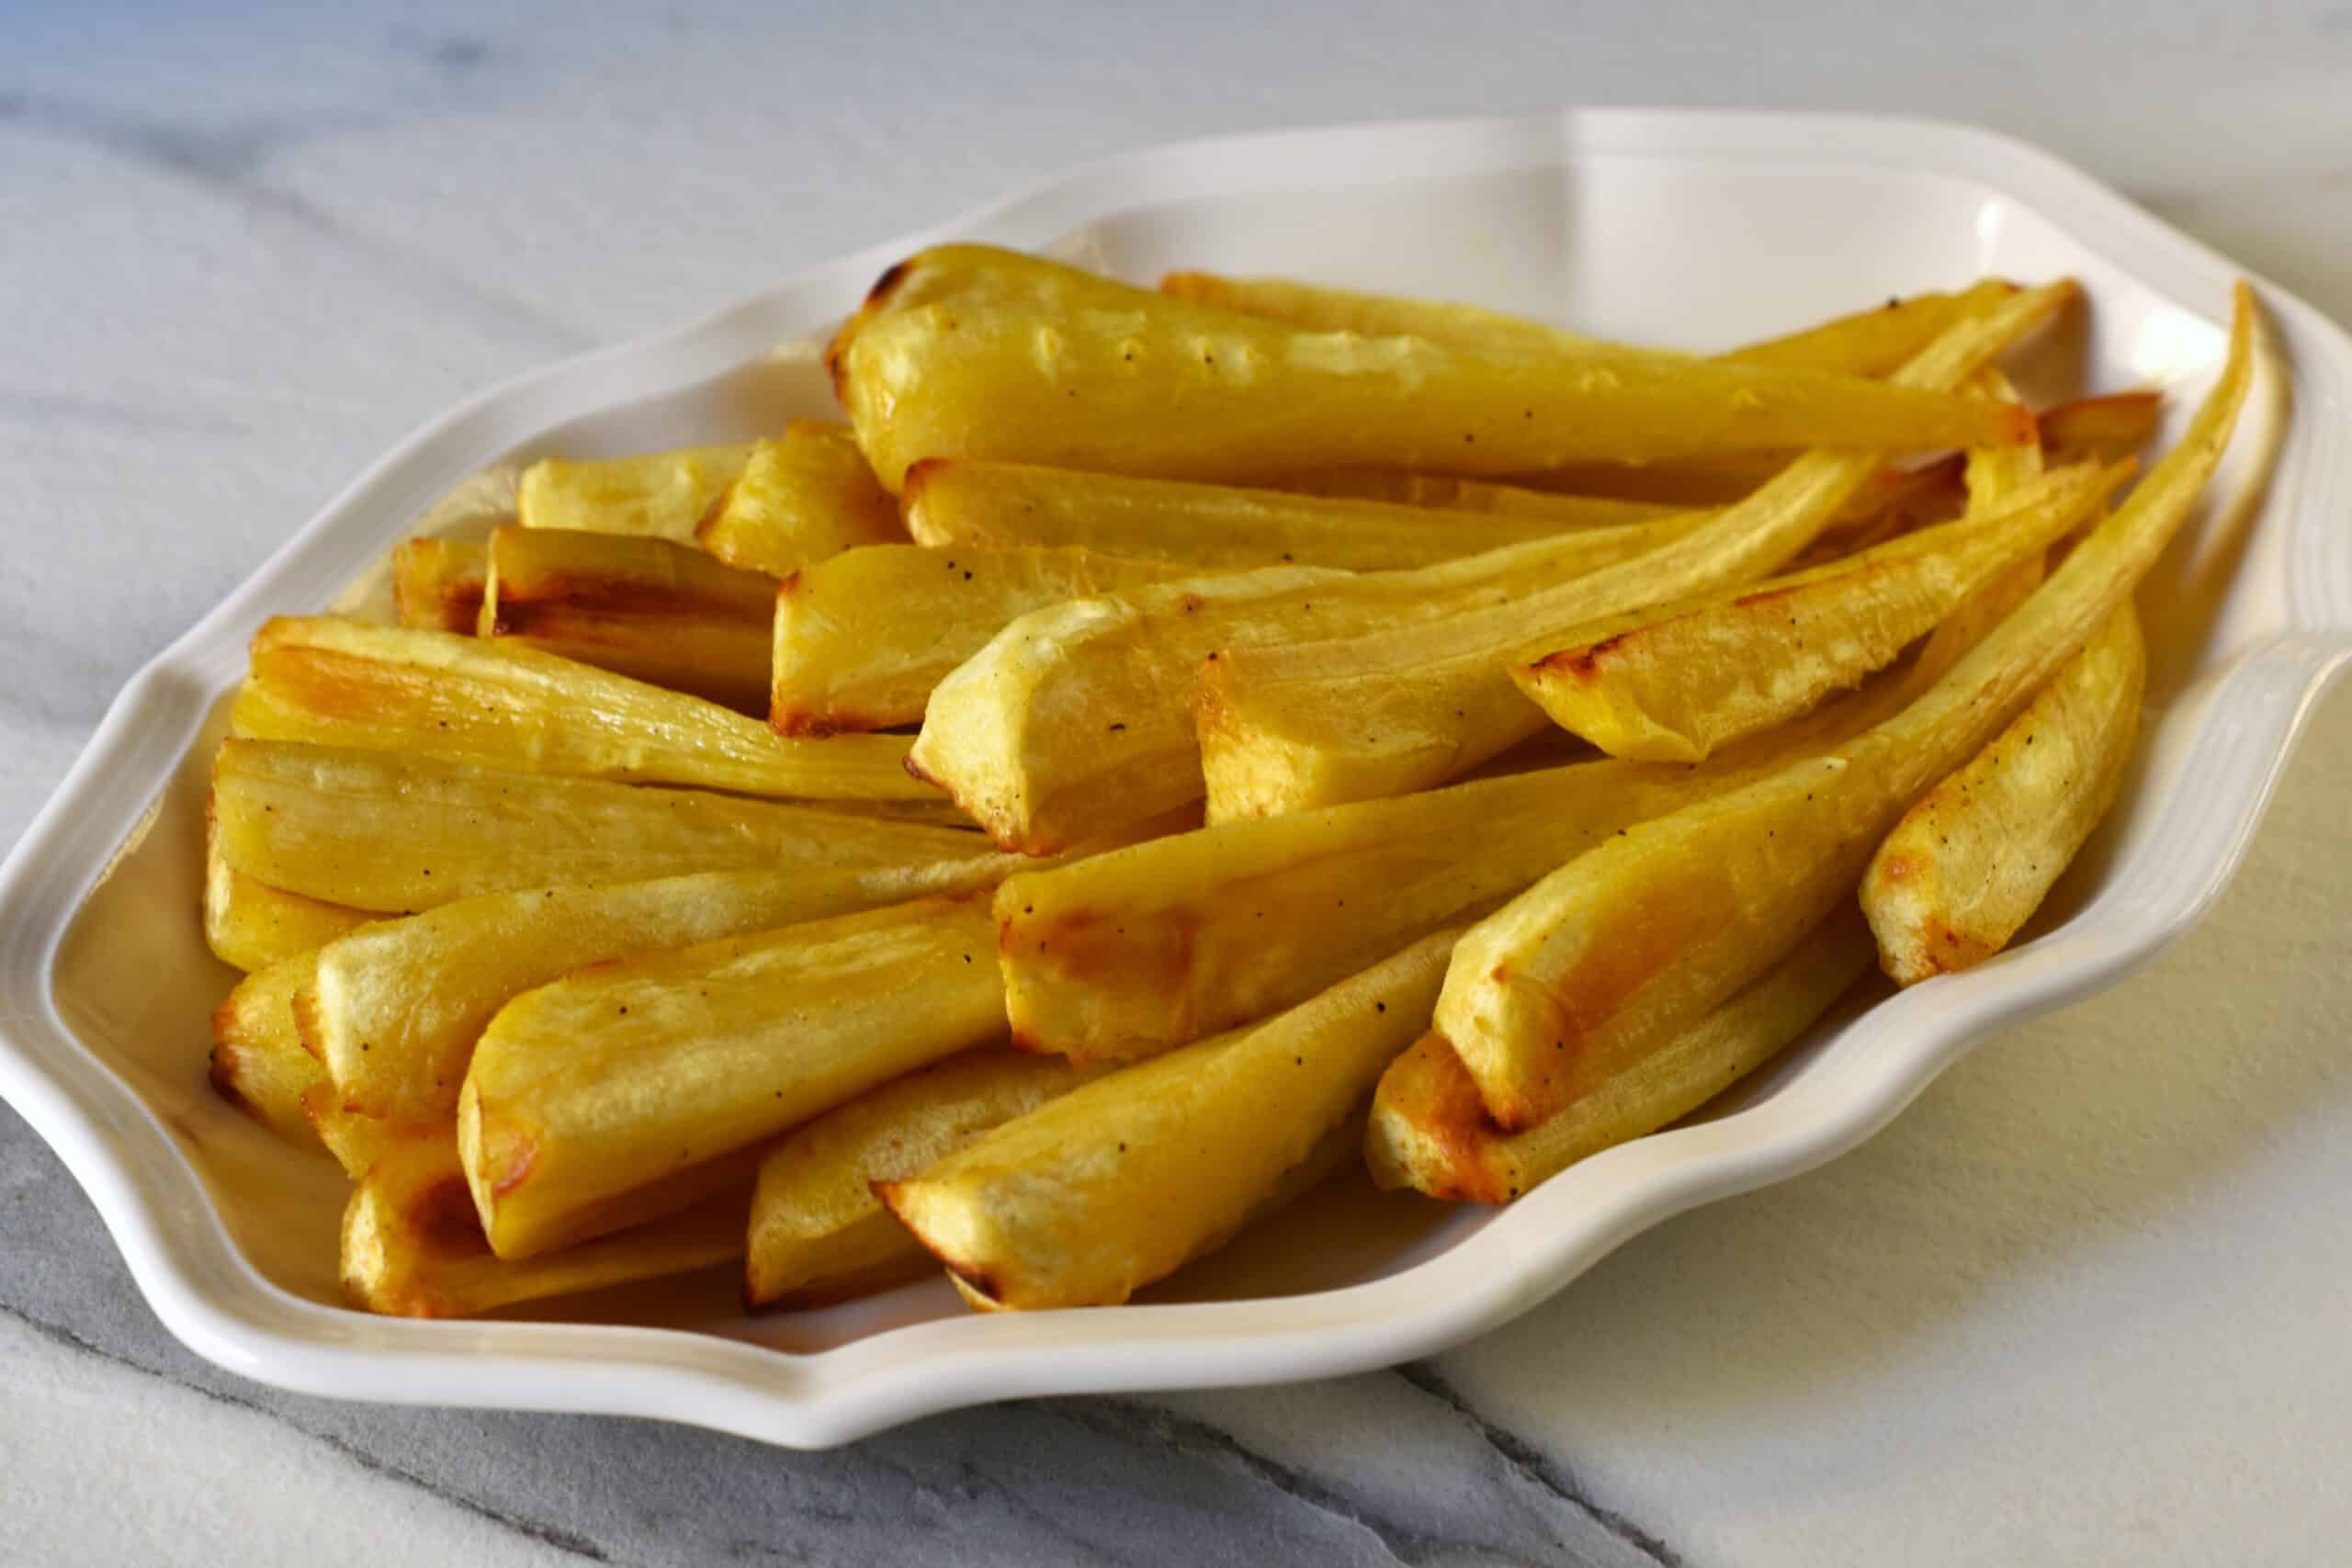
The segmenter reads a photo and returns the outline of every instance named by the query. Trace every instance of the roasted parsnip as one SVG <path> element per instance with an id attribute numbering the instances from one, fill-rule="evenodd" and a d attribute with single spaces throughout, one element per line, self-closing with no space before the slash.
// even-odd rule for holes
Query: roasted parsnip
<path id="1" fill-rule="evenodd" d="M 598 965 L 514 998 L 492 1019 L 473 1053 L 458 1106 L 459 1145 L 484 1230 L 501 1258 L 528 1257 L 608 1225 L 610 1205 L 664 1177 L 745 1149 L 906 1072 L 1004 1036 L 1003 986 L 991 959 L 995 931 L 982 895 L 928 899 Z"/>
<path id="2" fill-rule="evenodd" d="M 908 867 L 985 854 L 987 840 L 969 831 L 699 791 L 642 788 L 598 780 L 507 772 L 382 752 L 232 739 L 224 742 L 215 766 L 215 821 L 222 858 L 232 870 L 308 897 L 373 911 L 416 911 L 486 893 L 634 881 L 719 869 Z"/>
<path id="3" fill-rule="evenodd" d="M 981 1303 L 1017 1309 L 1114 1304 L 1228 1238 L 1336 1129 L 1354 1134 L 1359 1108 L 1387 1063 L 1422 1031 L 1443 970 L 1453 933 L 1435 933 L 1276 1018 L 1110 1074 L 1022 1116 L 910 1179 L 877 1183 L 882 1200 Z"/>
<path id="4" fill-rule="evenodd" d="M 232 709 L 232 733 L 244 738 L 385 750 L 532 773 L 686 785 L 775 797 L 928 805 L 939 797 L 905 773 L 903 739 L 863 735 L 823 743 L 782 738 L 757 721 L 707 702 L 542 652 L 469 637 L 322 616 L 273 618 L 254 639 L 251 673 Z"/>
<path id="5" fill-rule="evenodd" d="M 2002 949 L 2024 925 L 2113 804 L 2131 760 L 2147 669 L 2137 614 L 2127 600 L 2113 612 L 2104 626 L 1981 752 L 1916 803 L 1877 849 L 1862 879 L 1861 897 L 1885 972 L 1902 986 L 1973 965 Z"/>
<path id="6" fill-rule="evenodd" d="M 1065 1061 L 1007 1052 L 968 1054 L 895 1080 L 799 1127 L 763 1160 L 751 1207 L 744 1296 L 752 1307 L 817 1305 L 880 1289 L 926 1271 L 931 1258 L 874 1193 L 874 1182 L 907 1179 L 1086 1080 L 1085 1075 Z"/>
<path id="7" fill-rule="evenodd" d="M 298 995 L 294 1014 L 306 1045 L 325 1066 L 345 1105 L 374 1116 L 402 1119 L 451 1116 L 474 1044 L 502 1006 L 520 994 L 591 964 L 937 895 L 990 888 L 1019 862 L 983 854 L 963 861 L 879 869 L 724 871 L 605 886 L 537 888 L 462 899 L 411 918 L 381 921 L 318 953 L 314 976 Z"/>
<path id="8" fill-rule="evenodd" d="M 701 551 L 658 538 L 507 526 L 491 535 L 479 627 L 468 626 L 503 649 L 529 648 L 741 710 L 762 710 L 776 582 L 769 577 L 724 566 Z"/>
<path id="9" fill-rule="evenodd" d="M 366 911 L 313 898 L 269 885 L 235 870 L 220 852 L 217 837 L 208 825 L 208 847 L 203 908 L 206 941 L 216 957 L 248 973 L 320 946 L 376 916 Z"/>
<path id="10" fill-rule="evenodd" d="M 2086 518 L 2128 475 L 2128 463 L 2101 470 L 2086 464 L 2029 484 L 2006 510 L 1914 533 L 1831 564 L 1698 600 L 1612 617 L 1578 629 L 1566 647 L 1511 669 L 1512 679 L 1554 721 L 1614 755 L 1657 761 L 1697 761 L 1729 741 L 1784 721 L 1886 664 L 2000 571 L 2045 549 Z"/>
<path id="11" fill-rule="evenodd" d="M 511 1262 L 492 1255 L 480 1230 L 454 1141 L 446 1132 L 395 1140 L 371 1163 L 347 1202 L 341 1237 L 341 1276 L 346 1296 L 354 1305 L 379 1314 L 426 1317 L 469 1316 L 517 1303 L 684 1273 L 729 1261 L 742 1253 L 745 1198 L 740 1185 L 672 1215 L 541 1257 Z"/>
<path id="12" fill-rule="evenodd" d="M 1883 451 L 2027 439 L 2032 422 L 2022 412 L 1912 386 L 1621 350 L 1589 357 L 1512 348 L 1474 350 L 1416 337 L 1313 333 L 1128 287 L 1036 258 L 971 245 L 926 250 L 888 272 L 829 352 L 837 390 L 879 480 L 895 491 L 910 464 L 927 457 L 976 457 L 1166 477 L 1233 479 L 1357 464 L 1501 478 L 1596 457 L 1637 459 L 1825 443 Z"/>
<path id="13" fill-rule="evenodd" d="M 314 965 L 314 955 L 300 954 L 253 973 L 239 984 L 212 1015 L 209 1079 L 220 1095 L 279 1134 L 300 1142 L 309 1140 L 311 1123 L 301 1106 L 304 1093 L 328 1084 L 323 1068 L 304 1051 L 292 1014 L 293 997 L 309 980 Z"/>
<path id="14" fill-rule="evenodd" d="M 911 468 L 903 491 L 909 529 L 922 545 L 958 547 L 1079 546 L 1126 558 L 1169 561 L 1199 570 L 1235 570 L 1291 563 L 1374 571 L 1415 567 L 1576 533 L 1587 569 L 1634 555 L 1690 531 L 1702 518 L 1637 505 L 1480 486 L 1484 507 L 1332 493 L 1308 494 L 966 459 L 932 459 Z M 1464 500 L 1465 482 L 1424 475 L 1320 476 L 1302 482 L 1370 490 L 1385 486 Z"/>
<path id="15" fill-rule="evenodd" d="M 779 579 L 848 548 L 905 540 L 895 500 L 876 481 L 856 443 L 844 426 L 796 421 L 780 440 L 758 443 L 733 483 L 695 534 L 703 548 L 729 565 Z"/>

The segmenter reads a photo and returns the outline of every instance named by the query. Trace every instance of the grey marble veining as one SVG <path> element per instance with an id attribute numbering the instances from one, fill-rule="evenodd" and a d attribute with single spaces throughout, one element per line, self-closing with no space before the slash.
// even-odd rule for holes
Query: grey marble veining
<path id="1" fill-rule="evenodd" d="M 0 1562 L 1480 1563 L 2324 1560 L 2352 1524 L 2338 1476 L 2352 1428 L 2340 1307 L 2352 1275 L 2352 1073 L 2343 1051 L 2352 721 L 2340 707 L 2324 718 L 2245 873 L 2206 930 L 2127 987 L 1988 1046 L 1869 1147 L 1818 1175 L 1664 1226 L 1517 1325 L 1430 1363 L 1321 1384 L 1141 1400 L 1059 1400 L 944 1416 L 833 1453 L 800 1455 L 656 1423 L 360 1406 L 277 1393 L 200 1361 L 163 1335 L 72 1179 L 13 1114 L 0 1119 Z M 713 310 L 787 273 L 1099 153 L 1239 128 L 1613 101 L 1829 106 L 1973 118 L 2044 141 L 2335 313 L 2352 317 L 2352 9 L 2331 4 L 1948 7 L 1479 5 L 1104 9 L 1073 4 L 663 8 L 430 4 L 173 13 L 104 2 L 0 14 L 0 453 L 11 539 L 0 577 L 0 839 L 21 831 L 131 671 L 226 592 L 353 473 L 458 397 L 553 357 Z"/>

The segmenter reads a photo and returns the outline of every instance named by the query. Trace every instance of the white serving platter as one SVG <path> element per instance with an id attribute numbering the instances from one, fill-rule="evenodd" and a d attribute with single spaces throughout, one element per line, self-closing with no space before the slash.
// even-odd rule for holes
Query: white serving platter
<path id="1" fill-rule="evenodd" d="M 628 1414 L 689 1422 L 797 1447 L 838 1443 L 934 1410 L 1023 1395 L 1238 1384 L 1340 1374 L 1428 1354 L 1496 1325 L 1558 1290 L 1625 1239 L 1682 1209 L 1800 1173 L 1869 1137 L 1957 1056 L 2000 1027 L 2109 984 L 2196 923 L 2236 866 L 2305 716 L 2352 652 L 2352 341 L 2308 306 L 2267 288 L 2273 359 L 2210 505 L 2142 594 L 2154 649 L 2150 731 L 2122 806 L 2024 942 L 1988 964 L 1901 994 L 1860 996 L 1759 1080 L 1697 1121 L 1587 1160 L 1504 1211 L 1454 1209 L 1339 1182 L 1123 1310 L 975 1316 L 937 1280 L 820 1313 L 746 1317 L 724 1272 L 484 1322 L 375 1319 L 336 1304 L 333 1239 L 343 1179 L 324 1156 L 284 1145 L 215 1099 L 205 1084 L 206 1019 L 234 976 L 204 951 L 196 919 L 204 778 L 222 703 L 262 618 L 334 603 L 452 488 L 489 467 L 547 453 L 593 455 L 748 437 L 831 403 L 811 347 L 888 262 L 951 236 L 1041 249 L 1138 280 L 1181 266 L 1283 274 L 1472 300 L 1633 339 L 1704 349 L 1800 324 L 1875 297 L 2000 275 L 2080 276 L 2093 308 L 2021 368 L 2030 388 L 2161 386 L 2173 397 L 2169 440 L 2217 367 L 2232 265 L 2066 165 L 2015 141 L 1953 126 L 1873 118 L 1610 110 L 1223 138 L 1103 162 L 940 227 L 816 268 L 704 322 L 538 371 L 472 400 L 413 435 L 332 502 L 232 596 L 129 683 L 68 779 L 0 870 L 0 1092 L 54 1147 L 89 1192 L 157 1315 L 196 1351 L 254 1379 L 309 1393 L 381 1401 Z"/>

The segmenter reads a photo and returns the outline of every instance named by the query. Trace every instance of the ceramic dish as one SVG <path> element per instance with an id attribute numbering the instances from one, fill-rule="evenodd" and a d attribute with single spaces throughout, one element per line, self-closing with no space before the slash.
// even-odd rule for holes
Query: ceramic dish
<path id="1" fill-rule="evenodd" d="M 2194 923 L 2234 869 L 2303 719 L 2352 642 L 2352 342 L 2305 305 L 2265 290 L 2287 377 L 2268 376 L 2205 514 L 2143 592 L 2153 647 L 2151 727 L 2123 805 L 2023 943 L 1979 969 L 1895 995 L 1860 996 L 1730 1105 L 1576 1167 L 1504 1212 L 1456 1209 L 1341 1183 L 1122 1310 L 975 1316 L 938 1280 L 823 1312 L 746 1318 L 724 1273 L 564 1304 L 553 1316 L 436 1324 L 372 1318 L 336 1305 L 334 1235 L 343 1182 L 326 1158 L 280 1143 L 213 1098 L 204 1083 L 205 1020 L 233 977 L 203 949 L 196 919 L 203 786 L 222 700 L 264 616 L 328 604 L 468 475 L 545 452 L 594 455 L 749 437 L 830 403 L 810 347 L 889 261 L 951 235 L 1040 249 L 1139 280 L 1178 265 L 1281 274 L 1457 298 L 1668 344 L 1711 347 L 1827 315 L 1879 293 L 1952 285 L 1983 274 L 2080 276 L 2095 307 L 2022 369 L 2029 390 L 2161 384 L 2172 396 L 2171 438 L 2217 365 L 2231 265 L 2044 153 L 1978 130 L 1843 117 L 1602 111 L 1233 137 L 1098 164 L 941 228 L 843 258 L 688 329 L 561 364 L 481 396 L 415 434 L 335 500 L 238 592 L 131 681 L 50 806 L 0 870 L 0 1089 L 84 1183 L 161 1320 L 197 1351 L 252 1378 L 311 1393 L 374 1400 L 620 1413 L 697 1423 L 787 1445 L 829 1445 L 947 1406 L 1032 1394 L 1255 1382 L 1342 1373 L 1430 1353 L 1523 1312 L 1632 1235 L 1684 1208 L 1801 1172 L 1868 1137 L 1970 1045 L 2006 1024 L 2109 984 Z M 2266 449 L 2278 459 L 2266 494 L 2250 485 Z"/>

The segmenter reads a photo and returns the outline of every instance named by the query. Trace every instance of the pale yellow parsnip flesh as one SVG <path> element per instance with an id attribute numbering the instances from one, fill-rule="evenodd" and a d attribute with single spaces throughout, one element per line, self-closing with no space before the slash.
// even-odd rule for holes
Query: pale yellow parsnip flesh
<path id="1" fill-rule="evenodd" d="M 609 533 L 692 543 L 695 527 L 749 461 L 753 447 L 747 444 L 699 447 L 605 459 L 542 458 L 523 470 L 516 495 L 517 516 L 524 526 Z"/>
<path id="2" fill-rule="evenodd" d="M 514 773 L 382 752 L 232 739 L 223 742 L 214 768 L 215 827 L 222 858 L 233 870 L 313 898 L 374 911 L 413 912 L 481 894 L 650 879 L 695 872 L 744 868 L 878 868 L 967 859 L 989 852 L 984 838 L 960 829 L 702 791 L 645 788 L 599 780 Z"/>
<path id="3" fill-rule="evenodd" d="M 232 709 L 232 732 L 244 738 L 380 750 L 526 772 L 698 787 L 786 798 L 921 803 L 938 798 L 904 773 L 904 739 L 864 735 L 828 744 L 779 737 L 762 723 L 719 705 L 550 654 L 446 634 L 317 615 L 273 618 L 254 639 L 252 672 Z"/>
<path id="4" fill-rule="evenodd" d="M 752 1201 L 747 1244 L 745 1300 L 752 1306 L 809 1305 L 840 1300 L 919 1274 L 932 1266 L 930 1257 L 875 1195 L 874 1182 L 910 1178 L 1002 1124 L 1086 1082 L 1086 1075 L 1064 1061 L 1011 1052 L 981 1052 L 957 1057 L 890 1082 L 793 1131 L 763 1159 Z"/>
<path id="5" fill-rule="evenodd" d="M 475 1042 L 507 1000 L 586 965 L 933 896 L 989 888 L 1022 862 L 980 854 L 969 859 L 905 867 L 720 871 L 605 886 L 534 888 L 468 898 L 406 919 L 381 921 L 318 953 L 314 976 L 297 997 L 295 1016 L 307 1046 L 325 1066 L 345 1106 L 374 1116 L 412 1119 L 451 1116 Z"/>
<path id="6" fill-rule="evenodd" d="M 1433 934 L 1275 1018 L 1105 1076 L 1006 1124 L 910 1179 L 881 1185 L 883 1201 L 953 1272 L 994 1305 L 1023 1309 L 1115 1303 L 1228 1237 L 1357 1109 L 1387 1062 L 1420 1032 L 1443 970 L 1451 932 Z"/>
<path id="7" fill-rule="evenodd" d="M 2022 928 L 2113 804 L 2131 760 L 2146 675 L 2145 648 L 2136 613 L 2128 601 L 1985 749 L 1912 806 L 1874 853 L 1862 880 L 1861 901 L 1877 941 L 1881 967 L 1903 986 L 1973 965 L 1998 952 Z"/>
<path id="8" fill-rule="evenodd" d="M 1408 569 L 1577 532 L 1591 566 L 1636 554 L 1695 527 L 1700 517 L 1634 503 L 1589 501 L 1430 476 L 1375 473 L 1323 476 L 1327 493 L 1303 493 L 965 459 L 933 459 L 910 468 L 904 493 L 908 527 L 919 543 L 933 546 L 1080 546 L 1111 554 L 1225 571 L 1295 563 L 1368 571 Z"/>
<path id="9" fill-rule="evenodd" d="M 991 961 L 995 931 L 984 896 L 930 898 L 601 964 L 515 998 L 491 1021 L 471 1057 L 458 1109 L 460 1145 L 485 1231 L 501 1257 L 526 1256 L 577 1237 L 612 1202 L 673 1172 L 738 1153 L 906 1072 L 1004 1036 L 1002 985 Z"/>
<path id="10" fill-rule="evenodd" d="M 1178 272 L 1164 276 L 1159 288 L 1171 296 L 1320 332 L 1346 332 L 1366 336 L 1404 334 L 1477 346 L 1583 355 L 1639 350 L 1474 306 L 1351 290 L 1284 278 L 1228 276 L 1203 272 Z M 2003 299 L 2015 286 L 1989 278 L 1961 293 L 1928 292 L 1883 302 L 1792 333 L 1757 342 L 1718 356 L 1729 361 L 1859 376 L 1881 376 L 1894 370 L 1955 321 Z"/>

